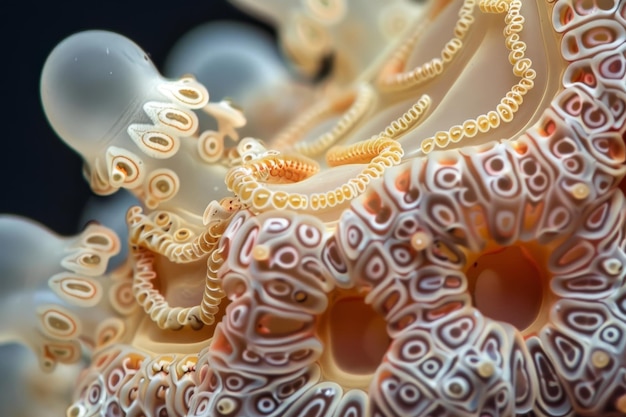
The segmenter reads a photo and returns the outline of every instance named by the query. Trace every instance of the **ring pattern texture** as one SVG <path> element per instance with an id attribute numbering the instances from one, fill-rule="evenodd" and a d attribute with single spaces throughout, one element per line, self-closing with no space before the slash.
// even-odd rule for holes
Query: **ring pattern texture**
<path id="1" fill-rule="evenodd" d="M 404 69 L 425 28 L 411 32 L 373 83 L 329 92 L 334 99 L 318 103 L 276 138 L 281 152 L 253 138 L 243 138 L 238 147 L 225 148 L 224 137 L 239 140 L 235 129 L 245 124 L 242 113 L 226 101 L 212 105 L 204 88 L 193 79 L 154 83 L 160 95 L 179 104 L 147 101 L 140 112 L 154 124 L 131 124 L 127 133 L 134 142 L 134 150 L 106 145 L 107 166 L 88 175 L 104 194 L 121 187 L 136 191 L 146 208 L 132 207 L 127 214 L 131 257 L 120 273 L 106 271 L 106 262 L 120 244 L 97 226 L 90 226 L 95 238 L 63 255 L 62 265 L 73 272 L 54 275 L 49 284 L 63 301 L 37 309 L 39 331 L 47 336 L 44 355 L 55 356 L 54 343 L 72 343 L 72 361 L 78 361 L 78 341 L 94 347 L 94 357 L 78 378 L 68 417 L 263 416 L 372 417 L 411 416 L 626 416 L 626 199 L 620 185 L 626 173 L 626 2 L 618 0 L 552 0 L 545 2 L 564 68 L 552 100 L 516 133 L 497 140 L 501 120 L 511 126 L 540 90 L 541 64 L 531 67 L 532 43 L 522 41 L 529 31 L 520 0 L 464 0 L 457 17 L 454 38 L 444 48 L 444 64 Z M 514 76 L 520 79 L 492 111 L 414 143 L 407 139 L 441 109 L 442 94 L 412 94 L 431 80 L 436 87 L 447 71 L 457 71 L 481 19 L 496 19 L 498 14 Z M 312 71 L 321 53 L 348 40 L 332 26 L 351 15 L 350 0 L 299 2 L 295 30 L 312 51 L 287 44 L 303 69 Z M 201 216 L 187 186 L 189 174 L 174 161 L 199 151 L 203 176 L 193 184 L 220 191 Z M 368 126 L 376 111 L 406 101 L 411 102 L 382 128 Z M 97 306 L 110 315 L 95 330 L 77 308 Z M 217 118 L 219 132 L 199 133 L 198 108 Z M 333 128 L 307 142 L 292 144 L 320 122 Z M 432 19 L 454 8 L 442 3 L 429 9 Z M 477 135 L 489 133 L 490 141 L 470 142 Z M 363 22 L 372 24 L 374 17 L 361 10 Z M 197 159 L 181 159 L 193 172 Z M 327 151 L 325 163 L 310 159 Z M 524 319 L 508 319 L 511 309 Z M 357 50 L 350 56 L 357 72 Z"/>

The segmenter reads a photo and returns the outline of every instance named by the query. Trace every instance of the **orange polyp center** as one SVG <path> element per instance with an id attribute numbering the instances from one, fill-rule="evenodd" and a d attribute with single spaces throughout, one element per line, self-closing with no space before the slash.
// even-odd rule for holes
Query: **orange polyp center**
<path id="1" fill-rule="evenodd" d="M 385 320 L 366 303 L 361 296 L 345 296 L 334 301 L 322 318 L 318 327 L 321 338 L 325 345 L 324 353 L 321 359 L 322 371 L 329 379 L 337 382 L 345 387 L 367 389 L 376 369 L 382 361 L 383 357 L 389 346 L 391 340 L 387 334 Z"/>
<path id="2" fill-rule="evenodd" d="M 524 333 L 528 333 L 533 324 L 541 313 L 546 293 L 546 278 L 544 273 L 528 250 L 522 246 L 509 246 L 488 252 L 481 255 L 471 264 L 467 272 L 468 281 L 475 307 L 488 317 L 493 319 L 511 324 Z"/>

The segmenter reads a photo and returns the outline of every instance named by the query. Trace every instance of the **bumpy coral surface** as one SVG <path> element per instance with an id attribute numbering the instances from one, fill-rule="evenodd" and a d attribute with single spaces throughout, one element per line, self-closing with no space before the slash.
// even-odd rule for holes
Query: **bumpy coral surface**
<path id="1" fill-rule="evenodd" d="M 626 203 L 620 184 L 626 172 L 626 4 L 618 0 L 470 0 L 421 2 L 340 0 L 236 2 L 277 25 L 281 44 L 297 70 L 312 75 L 332 56 L 330 71 L 317 86 L 303 86 L 288 75 L 255 78 L 238 97 L 242 106 L 221 97 L 209 102 L 209 92 L 192 75 L 175 80 L 162 77 L 139 47 L 121 35 L 99 31 L 82 32 L 65 40 L 51 53 L 43 70 L 41 91 L 45 112 L 58 135 L 85 158 L 85 176 L 95 193 L 110 194 L 124 187 L 140 201 L 127 211 L 128 237 L 93 223 L 77 237 L 59 238 L 23 219 L 0 218 L 0 240 L 18 246 L 1 262 L 15 286 L 1 310 L 22 310 L 21 321 L 1 323 L 4 340 L 19 340 L 36 351 L 45 370 L 90 356 L 77 381 L 67 416 L 609 416 L 626 415 Z M 233 46 L 229 66 L 245 61 L 271 68 L 268 56 L 240 61 L 252 51 Z M 130 241 L 126 263 L 107 269 L 108 259 L 120 251 L 120 238 Z M 22 250 L 42 260 L 38 266 L 24 265 Z M 292 102 L 291 113 L 277 102 Z"/>

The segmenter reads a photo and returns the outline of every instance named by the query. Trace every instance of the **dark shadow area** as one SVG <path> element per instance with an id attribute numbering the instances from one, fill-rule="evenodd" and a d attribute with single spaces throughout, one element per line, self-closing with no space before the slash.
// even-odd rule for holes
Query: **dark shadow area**
<path id="1" fill-rule="evenodd" d="M 93 195 L 82 175 L 82 163 L 79 156 L 63 144 L 50 127 L 44 115 L 39 96 L 39 82 L 41 70 L 50 51 L 62 40 L 73 33 L 90 29 L 100 29 L 114 31 L 129 37 L 144 49 L 160 70 L 170 49 L 181 36 L 196 26 L 216 20 L 234 20 L 255 23 L 255 19 L 244 14 L 224 0 L 206 0 L 191 2 L 136 1 L 123 3 L 74 1 L 60 2 L 14 2 L 4 8 L 4 21 L 0 28 L 3 39 L 0 92 L 2 98 L 1 111 L 4 121 L 0 159 L 0 212 L 25 216 L 45 225 L 55 232 L 64 235 L 74 234 L 83 229 L 87 220 L 80 217 L 88 201 Z M 33 416 L 23 410 L 58 410 L 58 396 L 63 397 L 68 385 L 63 382 L 63 371 L 43 378 L 38 376 L 36 356 L 19 345 L 0 345 L 0 368 L 4 378 L 0 386 L 0 416 L 14 417 Z M 21 392 L 25 380 L 35 389 L 34 393 Z M 1 282 L 5 277 L 0 276 L 0 291 L 7 286 Z M 52 392 L 53 397 L 45 396 L 44 391 Z M 33 408 L 32 400 L 42 406 Z M 271 33 L 269 27 L 256 24 Z"/>
<path id="2" fill-rule="evenodd" d="M 33 219 L 62 234 L 72 234 L 83 227 L 79 222 L 80 215 L 91 193 L 82 175 L 80 158 L 60 141 L 48 124 L 43 112 L 39 96 L 39 80 L 42 67 L 49 52 L 64 38 L 76 32 L 91 29 L 101 29 L 115 31 L 132 39 L 146 51 L 160 70 L 169 50 L 180 37 L 195 26 L 215 20 L 234 20 L 258 23 L 255 19 L 241 12 L 225 0 L 177 3 L 137 1 L 118 5 L 107 2 L 15 2 L 0 28 L 3 41 L 4 59 L 1 66 L 2 78 L 0 85 L 4 123 L 0 169 L 2 192 L 0 199 L 0 213 L 19 214 Z"/>

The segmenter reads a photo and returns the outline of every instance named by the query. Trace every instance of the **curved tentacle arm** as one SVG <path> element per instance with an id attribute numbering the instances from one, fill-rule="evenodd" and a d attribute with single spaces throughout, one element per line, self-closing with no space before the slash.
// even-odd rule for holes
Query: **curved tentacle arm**
<path id="1" fill-rule="evenodd" d="M 347 164 L 365 164 L 373 161 L 377 157 L 387 158 L 391 160 L 396 156 L 401 153 L 401 147 L 397 142 L 385 137 L 378 137 L 378 138 L 356 143 L 352 145 L 332 148 L 328 153 L 326 157 L 328 165 L 332 167 Z"/>
<path id="2" fill-rule="evenodd" d="M 226 198 L 219 202 L 214 201 L 208 205 L 203 219 L 204 225 L 200 226 L 187 222 L 170 212 L 162 211 L 144 214 L 139 206 L 131 208 L 128 213 L 129 234 L 134 262 L 133 279 L 133 290 L 134 298 L 158 327 L 167 330 L 179 330 L 186 326 L 198 331 L 206 324 L 212 324 L 219 309 L 219 302 L 223 296 L 220 284 L 215 278 L 219 256 L 215 250 L 217 244 L 233 214 L 242 207 L 237 200 Z M 198 280 L 202 271 L 206 270 L 205 287 L 202 300 L 197 300 L 192 296 L 169 299 L 171 291 L 164 287 L 161 281 L 162 276 L 168 277 L 173 271 L 168 262 L 188 265 L 181 274 L 177 266 L 177 285 L 187 290 L 183 293 L 197 294 Z"/>
<path id="3" fill-rule="evenodd" d="M 513 75 L 518 79 L 490 110 L 452 126 L 446 130 L 435 131 L 432 135 L 421 140 L 419 147 L 423 154 L 427 154 L 438 148 L 445 148 L 459 142 L 465 138 L 471 138 L 497 128 L 502 124 L 510 123 L 521 107 L 527 94 L 534 88 L 537 73 L 526 53 L 527 45 L 522 34 L 526 18 L 521 13 L 522 2 L 518 0 L 466 0 L 460 8 L 457 20 L 453 30 L 454 36 L 445 44 L 439 55 L 411 70 L 406 70 L 409 58 L 423 34 L 423 27 L 418 27 L 383 68 L 378 76 L 378 86 L 381 90 L 394 93 L 411 91 L 443 74 L 447 67 L 460 52 L 470 44 L 466 36 L 475 19 L 474 13 L 477 5 L 481 13 L 502 15 L 505 26 L 503 32 L 505 46 L 508 52 L 508 62 L 511 66 Z"/>
<path id="4" fill-rule="evenodd" d="M 328 191 L 306 193 L 286 191 L 279 189 L 285 184 L 269 184 L 263 181 L 262 173 L 274 170 L 262 169 L 258 167 L 268 167 L 278 161 L 287 165 L 298 161 L 293 156 L 279 157 L 273 156 L 269 159 L 262 159 L 253 163 L 232 169 L 227 175 L 226 180 L 228 188 L 236 194 L 242 203 L 256 211 L 264 211 L 268 209 L 319 210 L 330 208 L 350 200 L 362 193 L 367 185 L 372 179 L 380 177 L 387 167 L 399 164 L 404 153 L 399 143 L 392 139 L 384 137 L 377 137 L 372 139 L 345 147 L 335 148 L 329 152 L 331 164 L 338 165 L 359 162 L 368 164 L 357 175 L 344 181 Z M 306 188 L 306 181 L 302 181 L 300 189 Z M 311 182 L 317 177 L 310 177 Z"/>
<path id="5" fill-rule="evenodd" d="M 195 262 L 203 258 L 213 250 L 220 236 L 211 228 L 202 228 L 184 220 L 172 213 L 164 211 L 156 211 L 145 215 L 139 206 L 135 206 L 128 211 L 127 218 L 129 229 L 129 239 L 132 245 L 139 246 L 164 256 L 169 260 L 176 263 L 186 263 Z"/>
<path id="6" fill-rule="evenodd" d="M 461 126 L 457 125 L 452 127 L 447 131 L 436 132 L 434 136 L 424 139 L 421 143 L 421 152 L 428 153 L 437 148 L 445 148 L 449 144 L 458 142 L 465 137 L 472 137 L 479 133 L 484 133 L 496 128 L 502 123 L 510 123 L 524 101 L 524 97 L 534 86 L 534 81 L 537 75 L 536 70 L 532 66 L 532 62 L 525 54 L 527 46 L 520 36 L 526 20 L 520 11 L 522 4 L 520 0 L 481 0 L 479 4 L 480 10 L 485 13 L 504 14 L 505 26 L 503 33 L 505 37 L 505 46 L 509 52 L 508 60 L 512 67 L 513 74 L 519 79 L 500 100 L 495 109 L 480 115 L 474 119 L 468 119 Z"/>
<path id="7" fill-rule="evenodd" d="M 413 105 L 398 118 L 387 125 L 378 135 L 380 137 L 385 136 L 391 139 L 397 139 L 421 123 L 424 119 L 432 104 L 432 99 L 428 94 L 423 94 Z"/>
<path id="8" fill-rule="evenodd" d="M 315 162 L 305 158 L 295 155 L 284 156 L 280 155 L 270 155 L 258 160 L 250 162 L 246 165 L 256 177 L 258 177 L 269 183 L 298 182 L 310 177 L 319 171 L 319 165 Z"/>
<path id="9" fill-rule="evenodd" d="M 220 302 L 225 296 L 225 292 L 223 291 L 221 279 L 218 278 L 218 270 L 225 261 L 223 248 L 218 247 L 210 253 L 207 262 L 207 269 L 205 283 L 202 300 L 200 304 L 199 316 L 203 323 L 207 325 L 211 325 L 216 322 L 216 317 L 220 310 Z M 214 201 L 208 205 L 203 218 L 204 223 L 217 234 L 222 237 L 232 219 L 242 208 L 240 201 L 237 199 L 224 199 L 220 202 Z"/>
<path id="10" fill-rule="evenodd" d="M 201 328 L 204 325 L 200 319 L 199 306 L 183 307 L 172 307 L 154 283 L 158 276 L 155 266 L 155 254 L 144 248 L 135 247 L 132 251 L 134 261 L 133 284 L 133 291 L 135 298 L 139 304 L 155 323 L 162 329 L 167 329 L 178 330 L 187 325 L 196 330 Z"/>
<path id="11" fill-rule="evenodd" d="M 440 57 L 434 57 L 427 62 L 407 71 L 405 69 L 409 57 L 424 30 L 425 25 L 420 25 L 391 58 L 383 68 L 378 79 L 378 86 L 384 91 L 401 91 L 418 86 L 433 79 L 442 74 L 445 68 L 455 57 L 463 47 L 463 40 L 475 20 L 472 15 L 475 4 L 475 0 L 465 0 L 459 11 L 453 32 L 454 36 L 446 42 L 440 53 Z M 437 9 L 432 13 L 438 13 Z"/>
<path id="12" fill-rule="evenodd" d="M 143 107 L 145 112 L 154 124 L 131 124 L 128 128 L 128 134 L 142 151 L 150 157 L 161 159 L 173 156 L 178 150 L 180 146 L 180 138 L 196 134 L 200 126 L 198 117 L 194 111 L 201 111 L 211 116 L 218 122 L 218 132 L 210 131 L 215 141 L 213 145 L 206 143 L 206 135 L 201 134 L 198 149 L 200 156 L 208 162 L 215 162 L 223 149 L 223 142 L 226 136 L 236 141 L 240 138 L 236 130 L 246 124 L 246 120 L 241 110 L 234 107 L 229 101 L 209 102 L 209 95 L 207 90 L 192 77 L 188 76 L 176 81 L 162 80 L 158 86 L 159 92 L 169 100 L 165 102 L 159 100 L 146 103 Z"/>
<path id="13" fill-rule="evenodd" d="M 210 254 L 207 265 L 207 271 L 203 296 L 200 306 L 199 313 L 200 319 L 207 325 L 213 324 L 220 309 L 220 302 L 225 296 L 220 279 L 219 279 L 217 274 L 219 269 L 225 261 L 223 254 L 223 249 L 217 249 Z"/>
<path id="14" fill-rule="evenodd" d="M 352 131 L 355 126 L 361 121 L 372 107 L 375 97 L 373 88 L 368 84 L 362 84 L 356 92 L 352 91 L 327 100 L 321 101 L 304 112 L 282 131 L 272 142 L 272 146 L 280 150 L 291 148 L 298 153 L 306 156 L 313 157 L 320 155 L 325 151 Z M 330 129 L 310 142 L 298 142 L 302 137 L 303 133 L 311 130 L 314 126 L 338 114 L 342 114 Z"/>
<path id="15" fill-rule="evenodd" d="M 20 218 L 3 215 L 0 219 L 0 239 L 3 249 L 0 261 L 3 284 L 0 329 L 0 342 L 19 342 L 31 348 L 38 357 L 42 368 L 47 371 L 53 370 L 57 363 L 74 363 L 80 361 L 84 349 L 91 351 L 122 339 L 129 325 L 122 319 L 134 310 L 135 304 L 129 305 L 124 294 L 128 288 L 124 266 L 109 275 L 106 271 L 108 260 L 120 251 L 120 242 L 114 232 L 107 228 L 96 224 L 90 224 L 80 235 L 63 239 L 38 225 Z"/>

